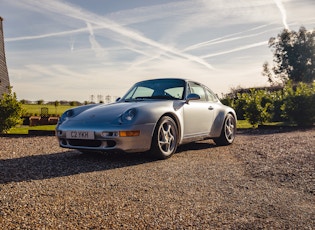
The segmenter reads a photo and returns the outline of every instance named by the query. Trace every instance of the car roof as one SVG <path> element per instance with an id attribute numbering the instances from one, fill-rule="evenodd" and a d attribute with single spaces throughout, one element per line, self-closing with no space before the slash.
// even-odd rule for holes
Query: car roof
<path id="1" fill-rule="evenodd" d="M 193 81 L 185 78 L 170 77 L 164 77 L 166 78 L 161 77 L 159 78 L 153 78 L 145 79 L 137 82 L 141 82 L 155 80 L 182 80 L 186 82 L 191 81 Z"/>

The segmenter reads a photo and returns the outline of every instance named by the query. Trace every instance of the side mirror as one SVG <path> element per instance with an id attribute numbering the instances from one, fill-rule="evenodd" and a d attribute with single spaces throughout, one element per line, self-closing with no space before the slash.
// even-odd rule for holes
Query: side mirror
<path id="1" fill-rule="evenodd" d="M 192 93 L 188 95 L 186 99 L 186 103 L 189 103 L 189 101 L 194 100 L 200 100 L 200 96 L 198 94 Z"/>
<path id="2" fill-rule="evenodd" d="M 114 101 L 117 102 L 122 98 L 119 97 Z"/>

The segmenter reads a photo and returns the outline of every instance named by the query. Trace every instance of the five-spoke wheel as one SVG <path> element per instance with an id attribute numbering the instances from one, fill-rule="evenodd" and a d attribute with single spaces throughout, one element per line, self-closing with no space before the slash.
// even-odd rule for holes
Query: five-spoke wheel
<path id="1" fill-rule="evenodd" d="M 233 115 L 229 114 L 227 114 L 222 129 L 221 134 L 219 138 L 215 138 L 214 140 L 217 145 L 227 145 L 232 144 L 235 138 L 236 128 L 236 120 Z"/>
<path id="2" fill-rule="evenodd" d="M 173 154 L 174 154 L 177 148 L 178 142 L 178 130 L 176 124 L 172 118 L 168 116 L 165 116 L 161 118 L 156 127 L 152 141 L 151 149 L 157 158 L 161 159 L 165 159 L 169 157 Z"/>

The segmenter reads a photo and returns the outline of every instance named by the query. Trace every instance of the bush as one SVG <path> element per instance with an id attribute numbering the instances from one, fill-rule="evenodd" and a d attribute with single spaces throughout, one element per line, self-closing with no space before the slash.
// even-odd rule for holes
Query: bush
<path id="1" fill-rule="evenodd" d="M 254 126 L 258 124 L 263 124 L 264 122 L 275 121 L 290 122 L 299 126 L 307 126 L 315 123 L 315 83 L 312 84 L 300 83 L 294 86 L 291 82 L 288 82 L 283 89 L 273 91 L 252 89 L 244 93 L 231 94 L 233 97 L 228 96 L 221 100 L 226 104 L 234 108 L 240 120 L 246 119 L 248 121 Z"/>
<path id="2" fill-rule="evenodd" d="M 23 122 L 22 121 L 21 117 L 22 115 L 22 108 L 21 103 L 17 101 L 17 99 L 16 94 L 11 92 L 11 91 L 7 94 L 3 94 L 2 100 L 1 98 L 0 101 L 0 133 L 3 133 L 7 131 L 11 128 Z"/>
<path id="3" fill-rule="evenodd" d="M 240 94 L 238 96 L 241 100 L 244 105 L 243 110 L 244 108 L 244 116 L 247 121 L 252 125 L 255 126 L 258 124 L 263 124 L 263 123 L 271 120 L 271 112 L 273 108 L 272 102 L 270 98 L 270 94 L 267 91 L 263 90 L 251 90 L 250 93 L 246 93 Z"/>
<path id="4" fill-rule="evenodd" d="M 308 126 L 314 124 L 315 120 L 315 82 L 312 86 L 305 83 L 300 83 L 294 88 L 290 82 L 284 89 L 284 94 L 283 103 L 281 107 L 282 112 L 282 117 L 289 120 L 294 123 L 300 126 Z"/>

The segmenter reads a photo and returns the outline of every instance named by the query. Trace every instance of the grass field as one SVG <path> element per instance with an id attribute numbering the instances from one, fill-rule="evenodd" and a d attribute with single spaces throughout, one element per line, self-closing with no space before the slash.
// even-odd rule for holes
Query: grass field
<path id="1" fill-rule="evenodd" d="M 28 104 L 23 104 L 22 107 L 24 111 L 23 115 L 40 115 L 41 113 L 41 109 L 43 108 L 47 108 L 48 110 L 48 114 L 53 115 L 58 115 L 60 116 L 64 111 L 76 106 L 62 105 L 57 106 L 51 105 L 46 105 Z"/>
<path id="2" fill-rule="evenodd" d="M 43 108 L 47 108 L 48 110 L 48 114 L 51 115 L 56 116 L 61 116 L 62 113 L 68 109 L 75 107 L 75 106 L 64 105 L 60 105 L 56 107 L 53 105 L 48 105 L 26 104 L 22 104 L 22 107 L 24 111 L 22 116 L 26 116 L 41 115 L 41 109 Z M 20 125 L 10 129 L 7 133 L 10 134 L 28 134 L 29 129 L 30 130 L 44 130 L 51 131 L 55 130 L 56 125 L 50 125 L 34 126 L 30 126 Z"/>
<path id="3" fill-rule="evenodd" d="M 10 129 L 7 133 L 10 134 L 28 134 L 29 130 L 33 130 L 50 131 L 54 131 L 56 126 L 57 125 L 45 125 L 41 126 L 18 126 Z"/>

